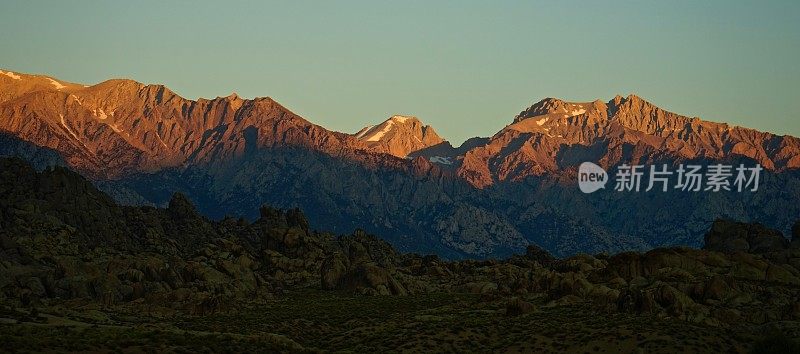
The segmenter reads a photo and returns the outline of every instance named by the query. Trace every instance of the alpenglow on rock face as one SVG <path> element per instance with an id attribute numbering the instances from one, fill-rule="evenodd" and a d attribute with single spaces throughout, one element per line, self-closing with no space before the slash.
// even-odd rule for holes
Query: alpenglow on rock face
<path id="1" fill-rule="evenodd" d="M 509 120 L 509 125 L 488 138 L 472 138 L 455 148 L 415 117 L 397 116 L 354 134 L 336 133 L 307 121 L 269 98 L 244 99 L 234 95 L 212 99 L 188 100 L 159 85 L 146 85 L 129 80 L 111 80 L 88 86 L 4 70 L 0 77 L 0 128 L 7 142 L 0 153 L 50 161 L 48 152 L 57 152 L 67 166 L 92 179 L 101 189 L 122 203 L 166 206 L 174 192 L 180 191 L 196 202 L 198 213 L 215 218 L 240 214 L 255 220 L 259 205 L 304 209 L 312 226 L 347 234 L 358 227 L 382 236 L 402 252 L 436 253 L 447 258 L 488 258 L 523 252 L 532 243 L 559 257 L 579 253 L 617 252 L 673 245 L 699 246 L 715 218 L 756 221 L 787 234 L 800 214 L 800 139 L 672 114 L 634 95 L 593 102 L 569 102 L 554 98 L 539 101 Z M 607 169 L 622 164 L 737 163 L 760 164 L 765 168 L 759 193 L 629 193 L 615 193 L 607 188 L 586 196 L 578 190 L 575 180 L 578 165 L 588 161 Z"/>
<path id="2" fill-rule="evenodd" d="M 473 148 L 458 158 L 462 161 L 457 173 L 473 185 L 482 188 L 500 181 L 518 181 L 533 176 L 556 173 L 575 167 L 585 161 L 597 162 L 604 167 L 627 163 L 642 163 L 659 159 L 685 161 L 698 159 L 719 160 L 735 157 L 747 158 L 770 170 L 780 171 L 800 168 L 800 138 L 781 136 L 726 124 L 703 121 L 697 118 L 690 118 L 666 111 L 634 95 L 625 98 L 618 96 L 607 102 L 597 101 L 577 103 L 547 98 L 522 111 L 511 124 L 492 136 L 485 145 Z"/>
<path id="3" fill-rule="evenodd" d="M 69 164 L 79 171 L 97 178 L 119 178 L 135 172 L 149 172 L 186 165 L 212 165 L 217 162 L 243 157 L 258 149 L 278 145 L 300 146 L 336 155 L 367 147 L 345 134 L 332 132 L 313 124 L 294 114 L 270 98 L 243 99 L 234 94 L 213 99 L 186 100 L 162 85 L 146 85 L 130 80 L 110 80 L 90 86 L 68 83 L 37 75 L 15 74 L 15 78 L 0 74 L 0 129 L 41 146 L 60 151 Z"/>
<path id="4" fill-rule="evenodd" d="M 400 157 L 406 157 L 411 153 L 417 151 L 446 142 L 434 131 L 432 126 L 424 125 L 417 117 L 399 115 L 395 115 L 378 125 L 365 127 L 354 135 L 357 139 L 365 143 L 373 150 L 379 152 L 383 152 Z"/>

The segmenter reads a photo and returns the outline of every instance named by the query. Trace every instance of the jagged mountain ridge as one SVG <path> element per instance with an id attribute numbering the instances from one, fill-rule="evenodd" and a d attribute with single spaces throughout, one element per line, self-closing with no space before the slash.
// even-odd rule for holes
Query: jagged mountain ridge
<path id="1" fill-rule="evenodd" d="M 343 156 L 369 164 L 387 166 L 403 164 L 385 156 L 364 156 L 368 146 L 347 134 L 330 131 L 309 122 L 293 113 L 270 98 L 243 99 L 234 94 L 213 99 L 187 100 L 161 85 L 146 85 L 130 80 L 110 80 L 91 86 L 63 83 L 47 77 L 12 73 L 13 77 L 0 74 L 0 88 L 4 89 L 0 104 L 0 129 L 38 145 L 60 151 L 72 167 L 97 179 L 118 178 L 135 172 L 152 172 L 167 168 L 189 165 L 212 165 L 216 162 L 245 156 L 257 149 L 278 145 L 300 146 L 335 156 Z"/>
<path id="2" fill-rule="evenodd" d="M 753 159 L 769 170 L 800 168 L 800 139 L 684 117 L 661 109 L 637 96 L 617 97 L 607 102 L 572 103 L 553 98 L 544 99 L 521 112 L 512 123 L 485 141 L 465 143 L 460 149 L 453 148 L 430 127 L 414 117 L 396 115 L 375 126 L 369 126 L 352 135 L 330 131 L 296 115 L 270 98 L 243 99 L 234 94 L 213 99 L 186 100 L 162 85 L 146 85 L 130 80 L 110 80 L 91 86 L 68 83 L 48 77 L 3 71 L 0 77 L 0 101 L 1 129 L 33 143 L 60 151 L 72 166 L 82 172 L 102 178 L 117 178 L 133 172 L 151 172 L 170 167 L 207 164 L 243 156 L 260 148 L 275 146 L 300 146 L 331 155 L 380 166 L 403 164 L 378 156 L 384 154 L 402 158 L 423 156 L 438 166 L 456 168 L 455 174 L 479 188 L 504 180 L 521 180 L 528 176 L 559 172 L 576 164 L 568 152 L 580 147 L 603 165 L 610 166 L 632 158 L 647 159 L 648 155 L 667 155 L 677 159 L 709 158 L 716 159 L 737 155 Z M 635 146 L 635 157 L 620 150 L 626 143 Z M 376 155 L 364 158 L 364 151 Z"/>
<path id="3" fill-rule="evenodd" d="M 640 250 L 669 245 L 700 245 L 703 230 L 717 217 L 758 221 L 785 231 L 798 216 L 797 139 L 675 115 L 634 96 L 604 102 L 572 103 L 554 99 L 543 100 L 518 115 L 512 124 L 491 137 L 471 139 L 455 149 L 446 141 L 415 146 L 400 144 L 411 160 L 389 152 L 385 143 L 369 144 L 355 135 L 332 132 L 304 120 L 268 98 L 245 100 L 233 95 L 212 100 L 185 100 L 162 86 L 141 84 L 126 80 L 113 80 L 89 87 L 58 81 L 59 89 L 48 78 L 14 73 L 0 76 L 0 83 L 16 96 L 0 102 L 1 129 L 21 139 L 59 151 L 71 167 L 92 178 L 105 191 L 124 203 L 166 205 L 173 191 L 187 192 L 204 214 L 217 218 L 230 214 L 256 216 L 251 213 L 264 203 L 286 208 L 298 206 L 307 211 L 313 225 L 338 232 L 349 232 L 358 225 L 384 237 L 403 252 L 435 252 L 448 258 L 505 256 L 535 242 L 560 257 L 580 252 Z M 747 163 L 761 162 L 767 169 L 764 191 L 757 194 L 687 195 L 674 192 L 655 200 L 649 195 L 623 195 L 600 192 L 590 196 L 582 195 L 574 185 L 574 166 L 583 161 L 594 161 L 607 167 L 623 162 L 710 162 L 742 158 Z M 384 130 L 363 131 L 361 138 Z M 28 79 L 30 88 L 15 88 Z"/>
<path id="4" fill-rule="evenodd" d="M 457 174 L 477 187 L 485 187 L 499 181 L 518 181 L 531 176 L 557 173 L 574 167 L 584 161 L 595 161 L 605 168 L 627 162 L 651 162 L 659 158 L 680 161 L 696 159 L 722 160 L 738 156 L 753 160 L 769 170 L 780 171 L 800 168 L 800 139 L 789 136 L 781 136 L 726 124 L 703 121 L 698 118 L 690 118 L 666 111 L 634 95 L 624 98 L 618 96 L 606 103 L 599 100 L 593 102 L 575 103 L 552 98 L 544 99 L 520 113 L 512 123 L 490 138 L 486 144 L 469 150 L 457 159 L 461 161 Z"/>

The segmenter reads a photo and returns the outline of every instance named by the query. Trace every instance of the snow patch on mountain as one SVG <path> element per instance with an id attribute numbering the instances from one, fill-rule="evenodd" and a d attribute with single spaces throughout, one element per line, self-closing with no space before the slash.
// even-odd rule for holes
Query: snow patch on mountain
<path id="1" fill-rule="evenodd" d="M 107 124 L 114 132 L 119 133 L 123 132 L 124 131 L 117 126 L 113 124 Z"/>
<path id="2" fill-rule="evenodd" d="M 51 78 L 47 78 L 55 88 L 59 90 L 66 87 L 66 86 Z"/>
<path id="3" fill-rule="evenodd" d="M 104 112 L 102 108 L 100 108 L 98 114 L 98 109 L 93 109 L 93 115 L 99 119 L 101 120 L 105 120 L 107 118 L 107 114 Z"/>
<path id="4" fill-rule="evenodd" d="M 13 79 L 17 80 L 21 80 L 21 76 L 17 75 L 12 72 L 4 72 L 1 70 L 0 69 L 0 74 L 6 75 L 7 76 Z"/>
<path id="5" fill-rule="evenodd" d="M 65 121 L 63 114 L 60 114 L 60 122 L 61 124 L 74 139 L 82 144 L 83 146 L 88 148 L 84 142 L 82 142 L 71 128 L 69 128 Z"/>
<path id="6" fill-rule="evenodd" d="M 371 135 L 367 140 L 368 141 L 380 141 L 383 136 L 390 131 L 392 127 L 394 122 L 392 120 L 388 120 L 390 121 L 387 121 L 385 126 L 379 131 Z"/>
<path id="7" fill-rule="evenodd" d="M 409 117 L 397 115 L 393 116 L 391 118 L 392 121 L 396 121 L 400 123 L 405 123 L 409 118 Z"/>
<path id="8" fill-rule="evenodd" d="M 156 135 L 161 144 L 166 148 L 168 147 L 163 140 L 161 136 L 157 131 L 156 134 Z"/>
<path id="9" fill-rule="evenodd" d="M 375 126 L 373 125 L 369 125 L 358 132 L 355 136 L 356 139 L 360 139 L 365 135 L 371 131 Z"/>

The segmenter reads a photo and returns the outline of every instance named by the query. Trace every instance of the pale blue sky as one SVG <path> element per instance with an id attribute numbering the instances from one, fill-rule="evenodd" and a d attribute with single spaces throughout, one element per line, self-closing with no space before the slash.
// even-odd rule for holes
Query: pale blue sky
<path id="1" fill-rule="evenodd" d="M 147 83 L 163 83 L 186 98 L 225 96 L 234 91 L 243 97 L 270 96 L 311 121 L 337 131 L 354 132 L 364 125 L 378 123 L 393 113 L 416 115 L 456 144 L 471 136 L 489 136 L 511 121 L 519 111 L 546 96 L 578 101 L 611 98 L 616 94 L 634 93 L 677 113 L 800 137 L 800 115 L 795 107 L 800 100 L 800 1 L 551 1 L 296 1 L 250 2 L 202 1 L 2 1 L 0 15 L 0 68 L 29 73 L 43 73 L 73 82 L 94 83 L 119 76 Z"/>

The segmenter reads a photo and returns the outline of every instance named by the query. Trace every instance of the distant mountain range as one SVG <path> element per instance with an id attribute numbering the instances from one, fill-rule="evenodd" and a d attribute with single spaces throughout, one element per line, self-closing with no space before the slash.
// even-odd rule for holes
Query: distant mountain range
<path id="1" fill-rule="evenodd" d="M 583 252 L 595 253 L 645 249 L 669 245 L 701 245 L 703 234 L 715 218 L 724 217 L 761 222 L 786 232 L 800 215 L 800 139 L 686 117 L 666 111 L 634 95 L 593 102 L 568 102 L 553 98 L 542 99 L 510 120 L 510 124 L 489 138 L 473 138 L 456 148 L 415 117 L 398 115 L 352 134 L 331 131 L 305 120 L 269 98 L 243 99 L 234 94 L 213 99 L 187 100 L 160 85 L 146 85 L 130 80 L 110 80 L 89 87 L 42 76 L 1 70 L 0 81 L 0 155 L 20 155 L 39 164 L 64 164 L 93 180 L 95 184 L 122 203 L 165 205 L 175 190 L 185 193 L 205 215 L 217 218 L 227 215 L 251 215 L 264 203 L 286 208 L 298 206 L 306 212 L 313 227 L 349 234 L 357 226 L 382 236 L 402 251 L 433 253 L 450 258 L 502 257 L 523 250 L 529 244 L 537 244 L 559 256 Z M 760 164 L 765 168 L 758 192 L 615 192 L 607 189 L 588 195 L 581 193 L 575 185 L 577 165 L 590 160 L 607 169 L 623 164 L 737 163 Z"/>

